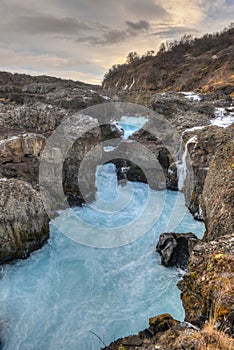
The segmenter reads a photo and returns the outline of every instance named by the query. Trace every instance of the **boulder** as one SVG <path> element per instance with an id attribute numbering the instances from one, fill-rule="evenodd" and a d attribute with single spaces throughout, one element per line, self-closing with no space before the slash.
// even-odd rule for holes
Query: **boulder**
<path id="1" fill-rule="evenodd" d="M 198 242 L 198 239 L 192 232 L 183 234 L 170 232 L 172 233 L 162 233 L 159 238 L 159 240 L 156 247 L 156 251 L 160 254 L 161 258 L 161 263 L 165 266 L 175 266 L 186 270 L 188 269 L 189 257 L 193 246 Z"/>
<path id="2" fill-rule="evenodd" d="M 23 259 L 29 256 L 31 252 L 41 247 L 45 243 L 49 236 L 49 219 L 45 210 L 40 194 L 31 187 L 28 183 L 18 180 L 1 178 L 0 181 L 0 240 L 1 244 L 0 249 L 0 264 L 5 263 L 19 258 Z"/>

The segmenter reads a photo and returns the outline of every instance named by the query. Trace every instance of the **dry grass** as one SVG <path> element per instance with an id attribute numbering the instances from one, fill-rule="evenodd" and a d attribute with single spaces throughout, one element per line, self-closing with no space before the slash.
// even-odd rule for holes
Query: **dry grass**
<path id="1" fill-rule="evenodd" d="M 230 337 L 222 331 L 218 331 L 214 326 L 213 321 L 212 323 L 208 323 L 202 330 L 199 334 L 199 345 L 198 350 L 233 350 L 234 348 L 234 339 Z"/>

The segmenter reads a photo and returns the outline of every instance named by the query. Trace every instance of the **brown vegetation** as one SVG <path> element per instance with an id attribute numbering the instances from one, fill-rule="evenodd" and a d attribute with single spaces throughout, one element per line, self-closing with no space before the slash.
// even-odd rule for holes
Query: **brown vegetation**
<path id="1" fill-rule="evenodd" d="M 160 91 L 165 90 L 188 91 L 198 89 L 204 92 L 222 90 L 228 94 L 232 94 L 234 83 L 233 78 L 234 62 L 233 64 L 234 48 L 234 25 L 232 24 L 219 33 L 207 34 L 200 38 L 194 38 L 190 35 L 185 35 L 178 41 L 162 43 L 156 56 L 153 51 L 149 51 L 141 57 L 135 52 L 130 52 L 127 57 L 126 63 L 119 65 L 114 65 L 106 74 L 103 81 L 103 86 L 105 89 L 130 90 L 151 90 Z"/>

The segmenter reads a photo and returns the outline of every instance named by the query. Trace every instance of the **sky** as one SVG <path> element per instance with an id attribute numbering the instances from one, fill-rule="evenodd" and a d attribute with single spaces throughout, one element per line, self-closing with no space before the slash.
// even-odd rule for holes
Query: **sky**
<path id="1" fill-rule="evenodd" d="M 220 31 L 234 21 L 234 0 L 39 0 L 0 0 L 1 17 L 0 26 L 0 70 L 35 75 L 43 74 L 87 82 L 96 84 L 100 84 L 106 71 L 114 64 L 124 63 L 128 52 L 135 51 L 142 54 L 149 50 L 157 51 L 161 42 L 179 39 L 184 33 L 200 36 L 208 32 Z"/>

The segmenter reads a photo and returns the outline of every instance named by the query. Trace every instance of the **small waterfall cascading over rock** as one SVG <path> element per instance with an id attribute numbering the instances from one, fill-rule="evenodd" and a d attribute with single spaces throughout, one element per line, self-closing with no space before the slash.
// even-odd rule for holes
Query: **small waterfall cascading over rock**
<path id="1" fill-rule="evenodd" d="M 184 144 L 183 139 L 181 136 L 181 140 L 178 153 L 177 152 L 178 159 L 176 162 L 177 171 L 178 183 L 178 188 L 181 192 L 182 191 L 184 183 L 186 176 L 186 160 L 187 152 L 187 148 L 186 146 L 184 150 Z"/>
<path id="2" fill-rule="evenodd" d="M 197 141 L 197 135 L 192 136 L 186 143 L 184 147 L 184 143 L 183 139 L 184 133 L 182 135 L 178 153 L 177 152 L 177 156 L 178 160 L 176 162 L 177 170 L 178 184 L 178 188 L 181 192 L 183 189 L 187 174 L 187 165 L 188 149 L 188 145 L 194 143 L 194 147 L 196 147 Z"/>

